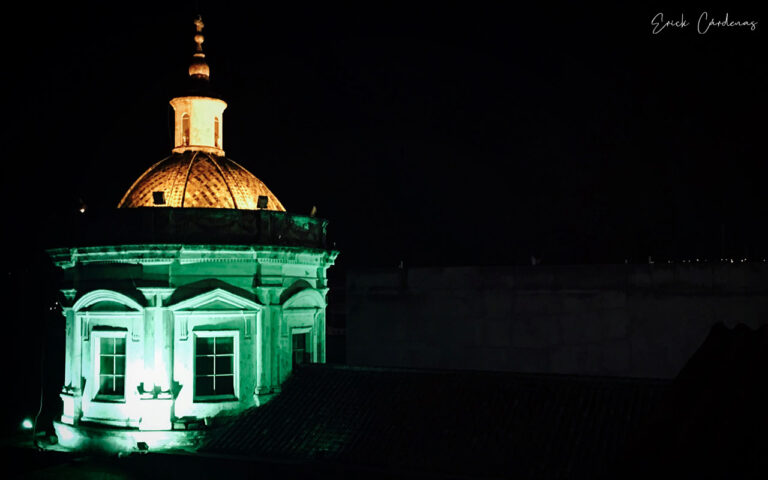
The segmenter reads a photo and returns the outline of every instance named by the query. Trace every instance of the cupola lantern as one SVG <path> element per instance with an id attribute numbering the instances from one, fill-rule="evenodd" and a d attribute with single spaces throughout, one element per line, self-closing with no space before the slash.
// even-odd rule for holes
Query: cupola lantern
<path id="1" fill-rule="evenodd" d="M 189 74 L 193 82 L 203 88 L 197 88 L 195 94 L 173 98 L 170 103 L 174 110 L 175 114 L 174 145 L 173 152 L 182 153 L 188 151 L 202 151 L 224 157 L 223 142 L 223 113 L 227 106 L 226 102 L 211 95 L 205 95 L 210 77 L 210 69 L 206 61 L 202 46 L 204 39 L 202 32 L 204 27 L 202 20 L 199 16 L 195 21 L 196 31 L 194 38 L 196 45 L 196 50 L 189 68 Z"/>

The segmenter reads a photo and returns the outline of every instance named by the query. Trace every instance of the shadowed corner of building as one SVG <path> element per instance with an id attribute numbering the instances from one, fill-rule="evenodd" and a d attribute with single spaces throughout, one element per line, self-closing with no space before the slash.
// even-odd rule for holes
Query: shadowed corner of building
<path id="1" fill-rule="evenodd" d="M 755 329 L 742 324 L 729 328 L 719 322 L 711 330 L 703 344 L 689 360 L 674 381 L 653 415 L 638 429 L 620 458 L 617 474 L 626 478 L 644 478 L 664 476 L 683 478 L 764 478 L 768 468 L 768 457 L 764 456 L 768 448 L 768 416 L 765 409 L 768 404 L 768 383 L 765 378 L 768 364 L 768 324 Z"/>

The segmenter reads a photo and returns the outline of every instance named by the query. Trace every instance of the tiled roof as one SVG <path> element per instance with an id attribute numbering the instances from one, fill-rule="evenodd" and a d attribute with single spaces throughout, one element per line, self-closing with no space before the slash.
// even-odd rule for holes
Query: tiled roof
<path id="1" fill-rule="evenodd" d="M 400 471 L 426 471 L 460 475 L 529 478 L 591 477 L 607 473 L 629 435 L 659 401 L 668 388 L 668 381 L 501 373 L 379 369 L 313 365 L 296 370 L 283 387 L 283 392 L 264 406 L 250 409 L 213 437 L 203 448 L 203 452 L 262 458 L 326 461 Z"/>
<path id="2" fill-rule="evenodd" d="M 152 207 L 222 208 L 256 210 L 259 196 L 268 196 L 267 210 L 285 211 L 284 207 L 264 183 L 244 168 L 232 160 L 201 151 L 188 151 L 183 153 L 175 153 L 155 164 L 139 177 L 126 193 L 118 206 L 119 208 Z M 154 201 L 154 192 L 163 192 L 165 203 L 157 205 Z"/>

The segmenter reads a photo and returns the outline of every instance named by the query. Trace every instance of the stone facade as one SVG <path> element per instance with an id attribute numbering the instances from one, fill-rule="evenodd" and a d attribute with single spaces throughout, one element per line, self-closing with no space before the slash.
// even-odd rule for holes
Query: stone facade
<path id="1" fill-rule="evenodd" d="M 264 403 L 277 393 L 291 371 L 295 354 L 292 341 L 295 335 L 304 335 L 302 347 L 310 362 L 325 362 L 326 269 L 332 264 L 337 253 L 318 249 L 280 246 L 147 244 L 54 249 L 48 252 L 63 274 L 64 314 L 66 321 L 66 352 L 62 423 L 57 426 L 62 446 L 80 447 L 94 437 L 92 427 L 87 435 L 75 435 L 79 430 L 66 426 L 91 425 L 112 426 L 147 431 L 168 431 L 167 436 L 150 435 L 155 447 L 162 447 L 167 440 L 182 446 L 178 431 L 189 431 L 189 440 L 199 439 L 199 430 L 219 419 Z M 195 351 L 198 338 L 226 338 L 231 351 L 213 361 L 232 359 L 232 388 L 223 395 L 200 395 L 198 381 L 202 381 L 198 369 L 200 353 Z M 113 365 L 105 375 L 103 362 L 120 364 L 118 381 L 125 383 L 114 395 L 104 395 L 103 381 L 113 381 Z M 117 360 L 99 349 L 118 338 Z"/>
<path id="2" fill-rule="evenodd" d="M 347 273 L 347 360 L 351 365 L 493 370 L 570 374 L 673 378 L 705 339 L 711 327 L 720 321 L 728 325 L 743 323 L 755 328 L 768 322 L 768 264 L 629 265 L 423 268 L 351 271 Z"/>

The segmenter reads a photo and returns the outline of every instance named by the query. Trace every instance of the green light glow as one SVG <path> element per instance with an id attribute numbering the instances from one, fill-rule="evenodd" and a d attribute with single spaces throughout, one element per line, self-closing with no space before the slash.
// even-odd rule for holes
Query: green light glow
<path id="1" fill-rule="evenodd" d="M 22 421 L 21 426 L 23 429 L 28 430 L 32 429 L 34 425 L 33 424 L 32 420 L 28 418 L 26 418 Z"/>
<path id="2" fill-rule="evenodd" d="M 292 371 L 293 335 L 305 335 L 302 350 L 311 363 L 325 362 L 326 269 L 334 262 L 337 252 L 297 247 L 214 245 L 144 244 L 62 249 L 65 287 L 82 286 L 62 290 L 67 299 L 62 308 L 66 331 L 64 383 L 61 390 L 62 414 L 54 429 L 63 448 L 94 448 L 107 451 L 135 451 L 137 441 L 144 441 L 152 451 L 178 446 L 188 449 L 216 416 L 233 416 L 248 408 L 266 403 Z M 225 354 L 231 369 L 219 375 L 231 384 L 228 396 L 212 398 L 197 398 L 198 380 L 209 376 L 208 363 L 196 360 L 196 339 L 222 335 L 234 339 Z M 131 270 L 131 284 L 158 284 L 163 286 L 140 286 L 129 296 L 130 290 L 103 288 L 126 271 Z M 104 378 L 121 378 L 120 394 L 108 398 L 100 389 Z M 122 339 L 109 349 L 103 351 L 104 339 Z M 219 371 L 220 364 L 210 365 L 210 373 Z"/>
<path id="3" fill-rule="evenodd" d="M 74 430 L 62 424 L 57 424 L 55 421 L 54 426 L 58 440 L 59 444 L 69 448 L 77 448 L 81 443 L 79 439 L 74 435 Z"/>

